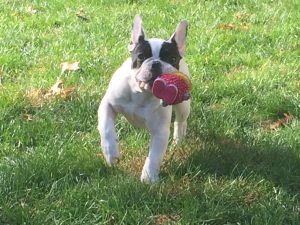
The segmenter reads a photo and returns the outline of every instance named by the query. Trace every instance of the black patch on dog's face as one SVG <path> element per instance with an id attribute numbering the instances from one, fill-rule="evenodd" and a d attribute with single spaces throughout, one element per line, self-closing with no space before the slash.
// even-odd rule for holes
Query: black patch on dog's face
<path id="1" fill-rule="evenodd" d="M 163 43 L 160 51 L 159 56 L 161 60 L 166 62 L 170 64 L 177 69 L 179 69 L 179 63 L 182 57 L 180 55 L 175 40 L 172 39 L 171 42 L 165 42 Z"/>
<path id="2" fill-rule="evenodd" d="M 141 67 L 142 63 L 147 59 L 153 56 L 152 53 L 151 47 L 149 42 L 142 37 L 144 36 L 140 36 L 139 41 L 135 48 L 134 49 L 131 53 L 132 61 L 132 67 L 133 69 L 137 69 Z"/>

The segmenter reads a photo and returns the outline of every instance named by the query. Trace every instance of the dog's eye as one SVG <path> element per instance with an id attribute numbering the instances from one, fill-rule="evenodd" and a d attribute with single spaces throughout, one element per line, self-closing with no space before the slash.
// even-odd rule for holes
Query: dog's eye
<path id="1" fill-rule="evenodd" d="M 141 59 L 141 61 L 145 60 L 145 56 L 141 53 L 142 54 L 138 54 L 138 56 L 137 56 L 140 61 Z"/>
<path id="2" fill-rule="evenodd" d="M 171 57 L 170 61 L 172 62 L 170 63 L 176 63 L 177 59 L 176 57 Z"/>

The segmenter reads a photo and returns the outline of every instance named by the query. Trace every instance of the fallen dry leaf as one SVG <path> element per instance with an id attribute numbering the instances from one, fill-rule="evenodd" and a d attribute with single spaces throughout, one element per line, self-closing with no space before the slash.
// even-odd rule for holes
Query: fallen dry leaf
<path id="1" fill-rule="evenodd" d="M 62 96 L 60 97 L 66 98 L 70 96 L 73 92 L 76 89 L 73 87 L 63 88 L 62 85 L 63 81 L 59 79 L 48 91 L 38 89 L 34 89 L 27 92 L 26 91 L 26 95 L 25 95 L 30 102 L 33 107 L 42 107 L 49 99 L 51 97 Z M 26 119 L 25 117 L 28 115 L 24 115 L 24 119 Z"/>
<path id="2" fill-rule="evenodd" d="M 218 27 L 218 28 L 223 29 L 235 29 L 236 27 L 236 25 L 231 23 L 226 23 L 224 24 L 220 24 Z"/>
<path id="3" fill-rule="evenodd" d="M 248 25 L 244 23 L 245 24 L 241 25 L 241 29 L 245 31 L 248 31 L 249 30 L 249 26 Z"/>
<path id="4" fill-rule="evenodd" d="M 236 12 L 234 15 L 235 18 L 239 19 L 243 18 L 243 13 L 241 12 Z"/>
<path id="5" fill-rule="evenodd" d="M 61 79 L 57 79 L 59 80 L 50 88 L 48 92 L 45 96 L 45 97 L 54 96 L 61 96 L 66 97 L 70 96 L 70 95 L 74 90 L 76 88 L 72 87 L 69 87 L 64 89 L 62 86 L 63 82 Z"/>
<path id="6" fill-rule="evenodd" d="M 24 120 L 28 121 L 32 121 L 32 115 L 26 112 L 26 114 L 25 112 L 23 116 Z"/>
<path id="7" fill-rule="evenodd" d="M 236 19 L 241 19 L 239 20 L 244 19 L 250 16 L 249 15 L 249 14 L 242 12 L 239 11 L 235 13 L 234 16 Z"/>
<path id="8" fill-rule="evenodd" d="M 31 103 L 32 106 L 35 107 L 41 107 L 44 103 L 44 94 L 41 90 L 37 89 L 34 89 L 26 93 L 26 97 L 28 98 Z"/>
<path id="9" fill-rule="evenodd" d="M 71 63 L 67 62 L 61 63 L 61 69 L 62 67 L 61 72 L 62 73 L 64 73 L 66 71 L 75 71 L 79 69 L 80 69 L 79 64 L 80 63 L 78 60 L 77 62 Z"/>
<path id="10" fill-rule="evenodd" d="M 61 95 L 64 97 L 68 97 L 72 94 L 75 89 L 75 87 L 70 87 L 63 89 L 63 90 Z"/>
<path id="11" fill-rule="evenodd" d="M 160 215 L 154 216 L 155 222 L 155 224 L 160 225 L 164 225 L 177 224 L 177 221 L 181 218 L 177 215 L 173 215 L 161 214 Z"/>
<path id="12" fill-rule="evenodd" d="M 280 127 L 289 123 L 293 120 L 294 116 L 290 113 L 284 113 L 284 117 L 272 123 L 267 123 L 266 127 L 267 127 L 272 130 L 278 129 Z"/>
<path id="13" fill-rule="evenodd" d="M 32 6 L 28 6 L 26 9 L 27 12 L 32 14 L 36 14 L 37 12 L 37 10 Z"/>
<path id="14" fill-rule="evenodd" d="M 79 12 L 76 13 L 76 16 L 80 19 L 81 19 L 86 22 L 90 22 L 90 19 L 86 17 L 88 16 L 85 15 L 85 13 L 83 9 L 80 9 Z"/>
<path id="15" fill-rule="evenodd" d="M 258 194 L 254 192 L 249 192 L 251 193 L 248 193 L 243 196 L 242 195 L 242 200 L 246 205 L 250 205 L 256 202 L 258 198 Z"/>
<path id="16" fill-rule="evenodd" d="M 232 23 L 225 23 L 223 24 L 219 24 L 218 27 L 219 29 L 228 30 L 240 30 L 247 31 L 249 30 L 249 26 L 246 24 L 245 23 L 241 25 Z"/>
<path id="17" fill-rule="evenodd" d="M 18 16 L 18 12 L 14 12 L 10 14 L 10 15 L 14 17 Z"/>
<path id="18" fill-rule="evenodd" d="M 62 84 L 63 82 L 60 78 L 50 89 L 46 95 L 48 95 L 52 96 L 60 94 L 62 90 Z"/>

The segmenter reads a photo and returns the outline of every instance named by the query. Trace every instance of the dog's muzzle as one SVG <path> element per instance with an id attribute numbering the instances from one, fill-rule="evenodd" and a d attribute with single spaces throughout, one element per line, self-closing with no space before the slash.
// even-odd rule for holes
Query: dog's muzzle
<path id="1" fill-rule="evenodd" d="M 148 80 L 146 81 L 140 81 L 138 78 L 137 80 L 139 83 L 140 88 L 144 89 L 148 89 L 151 88 L 154 81 L 154 80 L 162 74 L 162 65 L 160 61 L 156 60 L 154 60 L 151 65 L 148 66 L 148 69 L 149 67 L 147 74 L 148 72 Z"/>
<path id="2" fill-rule="evenodd" d="M 151 69 L 152 76 L 152 80 L 153 78 L 156 79 L 162 72 L 162 66 L 160 62 L 158 61 L 153 61 Z"/>

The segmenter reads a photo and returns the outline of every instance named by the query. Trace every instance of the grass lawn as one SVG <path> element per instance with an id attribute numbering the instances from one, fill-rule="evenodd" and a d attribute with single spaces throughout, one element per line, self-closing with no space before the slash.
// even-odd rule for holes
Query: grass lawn
<path id="1" fill-rule="evenodd" d="M 122 0 L 118 1 L 98 0 L 66 1 L 52 0 L 0 0 L 0 212 L 0 225 L 36 224 L 206 224 L 240 224 L 279 225 L 300 224 L 300 25 L 300 0 L 265 1 L 232 0 L 208 1 L 185 0 L 155 1 Z M 186 59 L 189 65 L 193 83 L 192 112 L 189 121 L 187 140 L 179 147 L 169 147 L 161 171 L 161 182 L 151 185 L 140 183 L 139 177 L 148 149 L 149 134 L 130 125 L 121 117 L 117 123 L 117 130 L 120 141 L 122 159 L 116 168 L 108 168 L 101 154 L 96 115 L 98 106 L 113 72 L 129 56 L 127 49 L 133 16 L 138 13 L 142 15 L 146 32 L 149 37 L 169 38 L 180 19 L 186 18 L 190 23 Z M 63 86 L 68 93 L 61 92 L 53 97 L 48 91 L 58 78 L 63 79 Z M 79 62 L 80 70 L 61 72 L 61 62 Z"/>

